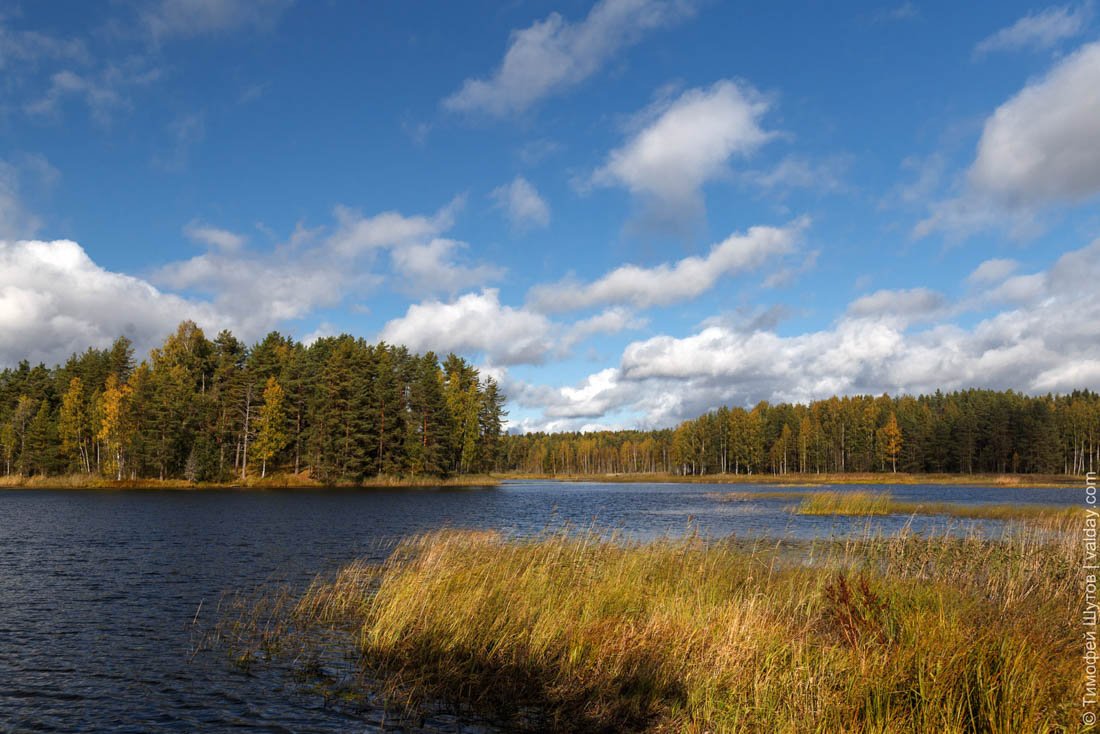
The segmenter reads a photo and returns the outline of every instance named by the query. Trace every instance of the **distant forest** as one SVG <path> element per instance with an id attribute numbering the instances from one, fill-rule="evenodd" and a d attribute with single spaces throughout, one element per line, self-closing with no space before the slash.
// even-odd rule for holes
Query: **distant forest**
<path id="1" fill-rule="evenodd" d="M 877 396 L 834 397 L 804 405 L 759 403 L 750 410 L 724 407 L 666 430 L 512 435 L 503 438 L 501 465 L 502 469 L 537 474 L 570 475 L 630 473 L 717 474 L 888 472 L 937 473 L 1082 473 L 1100 468 L 1100 395 L 1090 391 L 1032 397 L 1011 391 L 970 390 L 917 396 Z"/>
<path id="2" fill-rule="evenodd" d="M 723 407 L 670 429 L 503 435 L 505 397 L 496 383 L 458 356 L 417 355 L 400 346 L 368 343 L 348 335 L 321 338 L 307 346 L 274 332 L 250 348 L 225 330 L 210 341 L 193 322 L 185 322 L 143 361 L 136 365 L 131 342 L 121 337 L 109 349 L 89 349 L 52 369 L 23 362 L 0 372 L 0 467 L 5 475 L 85 474 L 117 479 L 182 479 L 213 482 L 241 481 L 275 472 L 299 474 L 324 483 L 358 482 L 377 476 L 440 476 L 502 472 L 559 475 L 670 473 L 684 475 L 879 472 L 944 473 L 1082 473 L 1100 468 L 1100 395 L 1090 391 L 1032 397 L 1011 391 L 970 390 L 929 395 L 832 397 L 805 405 L 760 403 L 751 409 Z"/>
<path id="3" fill-rule="evenodd" d="M 372 344 L 346 335 L 319 339 L 307 346 L 274 332 L 250 348 L 225 330 L 210 341 L 193 322 L 185 322 L 143 361 L 135 365 L 131 342 L 120 337 L 109 350 L 89 349 L 52 369 L 23 363 L 0 372 L 0 466 L 5 474 L 40 475 L 82 473 L 116 479 L 176 478 L 197 481 L 237 481 L 276 471 L 302 473 L 325 483 L 352 482 L 379 475 L 445 475 L 481 473 L 494 468 L 499 450 L 505 399 L 495 382 L 453 354 L 441 361 L 435 354 L 416 355 L 399 346 Z"/>

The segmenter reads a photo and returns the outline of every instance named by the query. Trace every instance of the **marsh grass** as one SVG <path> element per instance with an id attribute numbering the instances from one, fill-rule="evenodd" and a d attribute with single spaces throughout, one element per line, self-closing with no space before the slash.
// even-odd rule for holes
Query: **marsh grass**
<path id="1" fill-rule="evenodd" d="M 890 494 L 885 492 L 855 491 L 824 491 L 807 493 L 796 509 L 797 514 L 806 515 L 883 515 L 894 514 L 893 508 L 894 502 Z"/>
<path id="2" fill-rule="evenodd" d="M 529 540 L 508 539 L 492 532 L 440 531 L 402 541 L 384 564 L 355 563 L 316 583 L 293 602 L 285 597 L 277 614 L 262 613 L 267 648 L 278 649 L 271 632 L 341 629 L 363 676 L 390 705 L 411 713 L 442 702 L 517 729 L 565 731 L 800 732 L 988 732 L 992 734 L 1077 731 L 1080 643 L 1075 614 L 1081 576 L 1068 518 L 1052 518 L 996 537 L 911 534 L 809 543 L 709 541 L 699 537 L 638 542 L 598 533 L 551 533 Z"/>
<path id="3" fill-rule="evenodd" d="M 1070 517 L 1080 513 L 1081 509 L 1071 506 L 995 503 L 968 504 L 943 502 L 912 502 L 895 500 L 889 492 L 850 491 L 803 492 L 801 503 L 794 508 L 794 513 L 802 515 L 844 515 L 867 516 L 892 515 L 938 515 L 972 519 L 1001 520 L 1034 520 Z"/>

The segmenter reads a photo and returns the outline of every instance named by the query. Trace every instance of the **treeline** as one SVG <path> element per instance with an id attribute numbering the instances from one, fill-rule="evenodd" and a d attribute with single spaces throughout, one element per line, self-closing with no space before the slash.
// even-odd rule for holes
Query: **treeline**
<path id="1" fill-rule="evenodd" d="M 210 341 L 193 322 L 185 322 L 143 361 L 135 366 L 132 343 L 120 337 L 109 350 L 91 349 L 52 369 L 23 362 L 0 372 L 0 466 L 5 474 L 48 475 L 79 472 L 118 479 L 177 478 L 195 481 L 235 481 L 276 471 L 303 473 L 325 483 L 360 481 L 378 475 L 449 475 L 487 472 L 497 464 L 502 428 L 504 397 L 495 382 L 453 354 L 441 362 L 433 352 L 418 356 L 399 346 L 367 343 L 347 335 L 322 338 L 307 346 L 274 332 L 250 348 L 226 330 Z"/>
<path id="2" fill-rule="evenodd" d="M 505 438 L 501 453 L 503 469 L 541 474 L 672 473 L 676 474 L 757 473 L 828 473 L 902 471 L 916 473 L 1082 473 L 1100 468 L 1100 395 L 1090 391 L 1033 397 L 1010 391 L 968 390 L 917 396 L 856 396 L 815 401 L 808 405 L 760 403 L 750 410 L 724 407 L 668 430 L 512 435 Z"/>

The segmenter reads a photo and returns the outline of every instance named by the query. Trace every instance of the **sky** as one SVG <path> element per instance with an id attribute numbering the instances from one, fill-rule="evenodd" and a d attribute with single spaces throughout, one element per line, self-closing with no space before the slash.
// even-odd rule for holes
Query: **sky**
<path id="1" fill-rule="evenodd" d="M 213 335 L 225 327 L 252 344 L 274 329 L 306 342 L 338 332 L 466 357 L 503 385 L 512 431 L 668 426 L 721 405 L 983 387 L 1038 394 L 1100 387 L 1100 23 L 1093 3 L 767 3 L 745 8 L 712 0 L 574 0 L 457 3 L 260 0 L 59 1 L 0 3 L 0 368 L 25 359 L 50 365 L 125 334 L 142 355 L 187 318 Z"/>

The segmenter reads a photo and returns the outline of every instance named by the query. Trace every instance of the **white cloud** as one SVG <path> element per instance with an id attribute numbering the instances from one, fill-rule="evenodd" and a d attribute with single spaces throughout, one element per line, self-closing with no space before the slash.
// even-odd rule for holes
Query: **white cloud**
<path id="1" fill-rule="evenodd" d="M 186 38 L 223 33 L 249 27 L 262 29 L 271 27 L 294 0 L 160 0 L 147 5 L 140 15 L 139 22 L 144 32 L 155 42 L 175 38 Z"/>
<path id="2" fill-rule="evenodd" d="M 329 239 L 328 246 L 333 252 L 346 257 L 352 257 L 383 248 L 396 247 L 425 241 L 439 235 L 453 226 L 455 214 L 464 206 L 464 198 L 458 197 L 431 216 L 422 215 L 406 216 L 394 211 L 386 211 L 373 216 L 365 216 L 345 206 L 337 206 L 334 213 L 339 227 Z"/>
<path id="3" fill-rule="evenodd" d="M 0 342 L 0 364 L 12 364 L 23 358 L 52 365 L 89 346 L 105 347 L 121 334 L 129 337 L 141 353 L 157 343 L 183 319 L 192 319 L 211 331 L 236 325 L 209 304 L 190 300 L 160 291 L 144 280 L 104 269 L 93 262 L 77 242 L 62 241 L 0 241 L 0 332 L 5 336 Z"/>
<path id="4" fill-rule="evenodd" d="M 594 172 L 590 181 L 595 185 L 622 185 L 643 201 L 655 223 L 678 226 L 702 214 L 704 209 L 701 190 L 704 184 L 728 173 L 727 163 L 733 155 L 749 155 L 776 135 L 761 128 L 761 119 L 769 106 L 768 101 L 749 86 L 724 79 L 708 89 L 690 89 L 675 100 L 650 111 L 655 118 L 621 147 L 611 152 L 604 166 Z"/>
<path id="5" fill-rule="evenodd" d="M 378 278 L 368 272 L 353 268 L 316 250 L 302 252 L 283 246 L 268 252 L 257 252 L 212 250 L 187 260 L 172 262 L 158 269 L 153 275 L 154 282 L 173 289 L 205 294 L 211 298 L 221 313 L 232 314 L 243 339 L 255 338 L 282 322 L 305 317 L 317 308 L 338 305 L 349 291 L 377 283 Z"/>
<path id="6" fill-rule="evenodd" d="M 969 282 L 977 284 L 987 284 L 1001 282 L 1018 269 L 1019 263 L 1013 259 L 994 258 L 983 261 L 967 278 Z"/>
<path id="7" fill-rule="evenodd" d="M 617 52 L 639 41 L 646 33 L 670 25 L 692 13 L 691 3 L 683 0 L 599 0 L 582 22 L 570 23 L 556 12 L 524 29 L 513 33 L 501 65 L 489 79 L 467 79 L 459 90 L 443 101 L 444 108 L 459 112 L 478 112 L 498 117 L 523 112 L 545 97 L 558 93 L 582 82 L 597 71 Z"/>
<path id="8" fill-rule="evenodd" d="M 532 227 L 546 227 L 550 220 L 550 210 L 548 205 L 531 183 L 521 176 L 517 176 L 512 182 L 496 188 L 489 194 L 497 207 L 505 211 L 514 230 L 522 230 Z"/>
<path id="9" fill-rule="evenodd" d="M 909 289 L 895 290 L 884 289 L 859 298 L 850 304 L 847 311 L 849 315 L 858 318 L 872 318 L 898 320 L 902 323 L 910 323 L 924 320 L 942 310 L 947 304 L 947 300 L 942 294 L 923 287 Z"/>
<path id="10" fill-rule="evenodd" d="M 945 321 L 918 329 L 912 325 L 919 319 L 893 317 L 911 307 L 927 315 L 953 313 L 940 295 L 921 289 L 886 291 L 858 300 L 830 328 L 783 336 L 767 326 L 745 329 L 713 322 L 685 338 L 661 335 L 629 344 L 618 367 L 600 370 L 573 387 L 559 388 L 519 385 L 516 401 L 530 409 L 538 409 L 560 429 L 624 413 L 637 417 L 630 422 L 664 426 L 724 404 L 747 405 L 759 401 L 806 401 L 841 394 L 915 393 L 978 387 L 1021 390 L 1028 393 L 1063 392 L 1095 385 L 1100 375 L 1100 302 L 1091 296 L 1100 274 L 1100 240 L 1064 255 L 1045 272 L 1011 277 L 988 294 L 1009 304 L 967 328 Z"/>
<path id="11" fill-rule="evenodd" d="M 466 294 L 451 302 L 431 301 L 410 305 L 405 315 L 387 323 L 379 336 L 385 341 L 405 345 L 415 351 L 455 352 L 482 354 L 497 364 L 540 363 L 551 353 L 553 324 L 543 315 L 502 305 L 497 289 L 485 289 L 478 293 Z"/>
<path id="12" fill-rule="evenodd" d="M 625 330 L 643 328 L 648 320 L 636 317 L 630 310 L 614 306 L 590 317 L 574 322 L 568 329 L 563 339 L 563 344 L 567 349 L 595 335 L 620 333 Z"/>
<path id="13" fill-rule="evenodd" d="M 1100 43 L 1090 43 L 1058 63 L 1047 75 L 1031 83 L 1002 105 L 986 120 L 975 158 L 968 171 L 965 189 L 955 198 L 935 203 L 928 217 L 916 226 L 914 235 L 921 237 L 938 230 L 964 234 L 1001 225 L 1024 235 L 1035 229 L 1034 214 L 1046 204 L 1082 202 L 1100 193 Z"/>
<path id="14" fill-rule="evenodd" d="M 153 274 L 154 282 L 175 290 L 206 294 L 222 313 L 230 314 L 248 335 L 283 322 L 306 317 L 319 308 L 341 305 L 348 296 L 373 290 L 386 283 L 398 291 L 413 291 L 418 294 L 451 293 L 473 286 L 479 286 L 503 276 L 503 269 L 491 265 L 462 263 L 458 256 L 466 243 L 434 236 L 450 227 L 462 199 L 456 199 L 433 215 L 407 216 L 393 210 L 366 217 L 345 207 L 335 208 L 336 229 L 327 235 L 323 228 L 307 229 L 300 224 L 286 242 L 264 250 L 247 249 L 244 236 L 196 221 L 184 228 L 188 237 L 208 245 L 208 251 L 186 260 L 168 263 Z M 388 254 L 388 273 L 376 256 Z"/>
<path id="15" fill-rule="evenodd" d="M 536 308 L 546 311 L 580 309 L 602 304 L 627 304 L 642 308 L 691 299 L 711 289 L 722 277 L 759 268 L 769 261 L 793 252 L 802 231 L 809 223 L 805 220 L 799 220 L 785 227 L 753 227 L 746 233 L 732 235 L 722 242 L 713 246 L 705 257 L 694 256 L 648 268 L 632 265 L 621 266 L 593 282 L 586 284 L 568 281 L 532 288 L 528 298 Z"/>
<path id="16" fill-rule="evenodd" d="M 194 220 L 184 228 L 184 234 L 193 241 L 227 252 L 237 252 L 247 243 L 247 237 L 227 230 L 203 224 Z"/>
<path id="17" fill-rule="evenodd" d="M 1100 42 L 1085 46 L 1061 62 L 1045 77 L 1029 85 L 999 108 L 986 122 L 969 178 L 974 186 L 1011 203 L 1042 203 L 1054 200 L 1080 200 L 1100 192 Z"/>
<path id="18" fill-rule="evenodd" d="M 1091 9 L 1089 3 L 1075 7 L 1067 6 L 1052 7 L 1037 13 L 1031 13 L 1017 20 L 1013 25 L 999 30 L 977 44 L 975 48 L 975 55 L 980 56 L 997 51 L 1011 51 L 1023 49 L 1045 49 L 1051 47 L 1064 40 L 1081 34 L 1085 29 L 1091 15 Z"/>
<path id="19" fill-rule="evenodd" d="M 472 266 L 463 265 L 455 261 L 457 251 L 468 248 L 466 243 L 444 238 L 436 238 L 426 243 L 408 245 L 392 250 L 391 257 L 395 271 L 403 277 L 405 289 L 419 294 L 439 292 L 451 293 L 471 287 L 481 286 L 504 277 L 504 270 L 496 266 L 484 264 Z"/>

